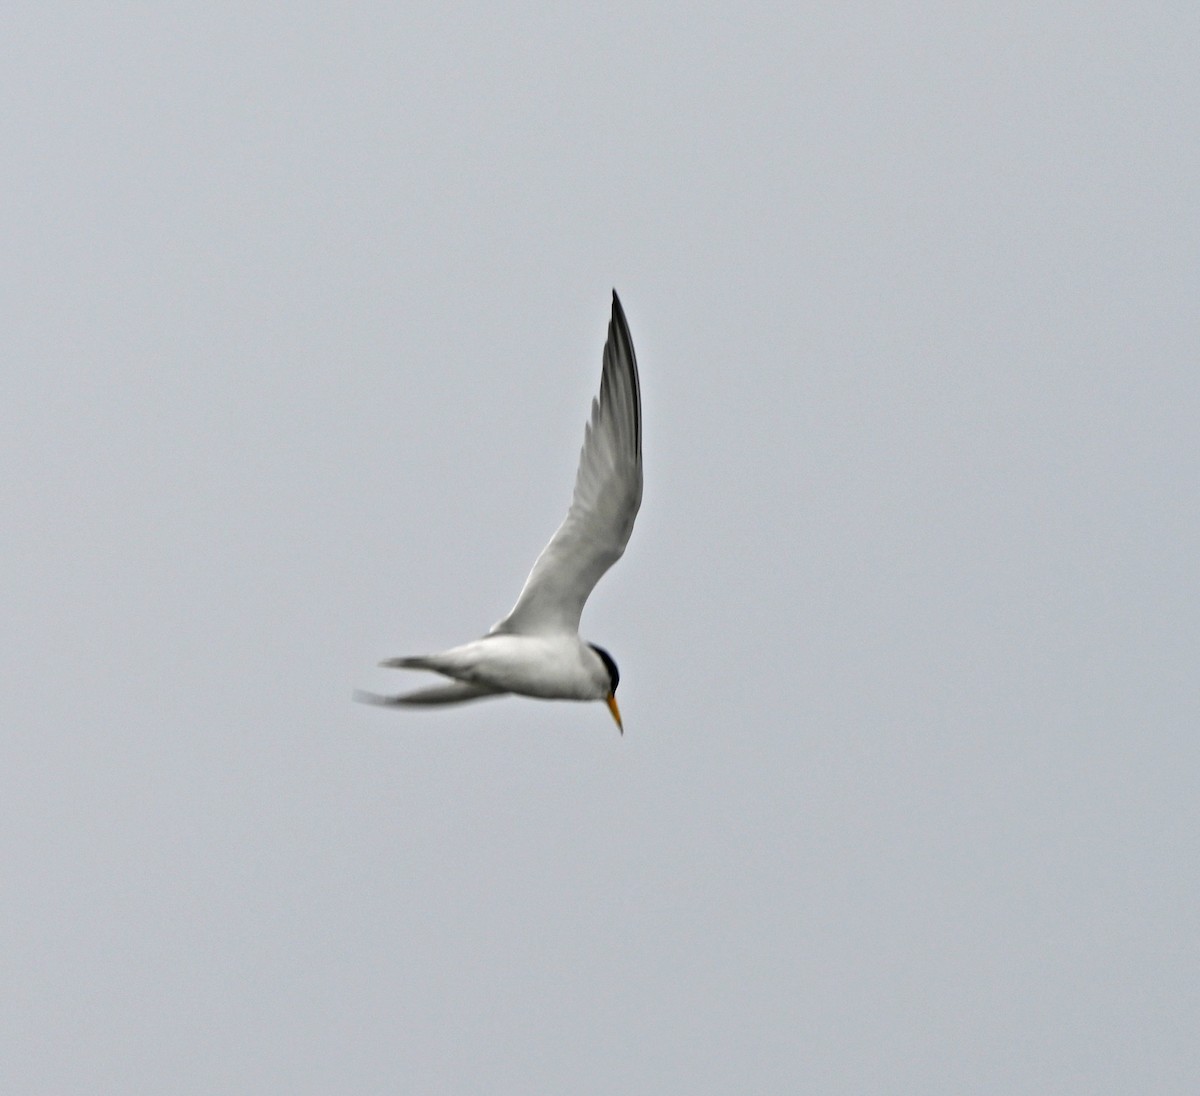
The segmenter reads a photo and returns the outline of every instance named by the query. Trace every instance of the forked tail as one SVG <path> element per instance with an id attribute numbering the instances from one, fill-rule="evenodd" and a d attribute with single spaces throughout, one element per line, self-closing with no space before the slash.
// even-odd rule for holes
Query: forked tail
<path id="1" fill-rule="evenodd" d="M 378 664 L 382 668 L 399 668 L 414 669 L 437 670 L 436 666 L 431 663 L 435 660 L 433 656 L 415 656 L 411 657 L 397 657 L 384 660 Z"/>
<path id="2" fill-rule="evenodd" d="M 503 691 L 463 682 L 454 682 L 441 685 L 433 686 L 394 696 L 386 696 L 357 690 L 353 698 L 358 701 L 384 707 L 433 706 L 459 704 L 481 699 L 506 695 Z M 392 660 L 389 664 L 395 664 L 406 660 Z M 410 668 L 427 668 L 422 666 Z"/>

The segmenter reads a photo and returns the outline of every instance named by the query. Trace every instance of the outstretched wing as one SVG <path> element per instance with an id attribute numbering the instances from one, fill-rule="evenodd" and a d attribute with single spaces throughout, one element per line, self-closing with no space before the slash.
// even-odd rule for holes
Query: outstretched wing
<path id="1" fill-rule="evenodd" d="M 586 430 L 571 506 L 566 518 L 538 558 L 512 611 L 492 629 L 493 633 L 540 634 L 577 633 L 583 605 L 601 576 L 621 557 L 629 539 L 641 501 L 642 481 L 640 388 L 634 349 L 623 310 L 614 290 L 599 394 L 592 404 L 591 420 Z"/>

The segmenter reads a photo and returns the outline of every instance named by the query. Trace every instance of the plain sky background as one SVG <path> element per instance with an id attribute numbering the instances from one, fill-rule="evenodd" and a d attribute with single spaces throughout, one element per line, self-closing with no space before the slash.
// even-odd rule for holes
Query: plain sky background
<path id="1" fill-rule="evenodd" d="M 1190 3 L 532 4 L 10 4 L 0 19 L 2 301 L 0 679 L 0 1090 L 15 1093 L 451 1093 L 1188 1094 L 1200 1091 L 1200 198 L 1200 9 Z M 646 497 L 628 552 L 588 604 L 583 632 L 612 650 L 622 670 L 623 739 L 602 706 L 507 700 L 431 714 L 355 706 L 353 688 L 398 689 L 420 681 L 374 663 L 472 638 L 504 614 L 567 505 L 615 285 L 626 307 L 642 369 Z"/>

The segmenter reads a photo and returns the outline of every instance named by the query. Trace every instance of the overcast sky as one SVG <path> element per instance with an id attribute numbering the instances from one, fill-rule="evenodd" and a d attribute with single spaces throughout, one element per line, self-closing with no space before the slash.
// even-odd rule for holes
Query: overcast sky
<path id="1" fill-rule="evenodd" d="M 1200 1091 L 1200 321 L 1200 8 L 1184 3 L 506 5 L 6 4 L 1 41 L 0 682 L 0 1090 L 16 1093 L 480 1093 L 1189 1094 Z M 470 639 L 504 614 L 567 505 L 615 286 L 627 310 L 643 380 L 646 496 L 627 554 L 589 602 L 583 630 L 620 663 L 623 739 L 603 706 L 510 699 L 424 714 L 353 705 L 353 689 L 401 690 L 422 680 L 374 664 Z"/>

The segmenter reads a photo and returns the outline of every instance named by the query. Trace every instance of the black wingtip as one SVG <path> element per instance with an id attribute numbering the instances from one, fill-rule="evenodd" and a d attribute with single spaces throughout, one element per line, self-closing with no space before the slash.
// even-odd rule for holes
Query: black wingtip
<path id="1" fill-rule="evenodd" d="M 641 399 L 636 356 L 627 320 L 615 287 L 613 291 L 612 320 L 609 330 L 610 342 L 614 337 L 620 340 L 624 354 L 628 358 L 634 395 L 634 441 L 636 453 L 640 456 L 642 451 L 641 438 Z"/>

